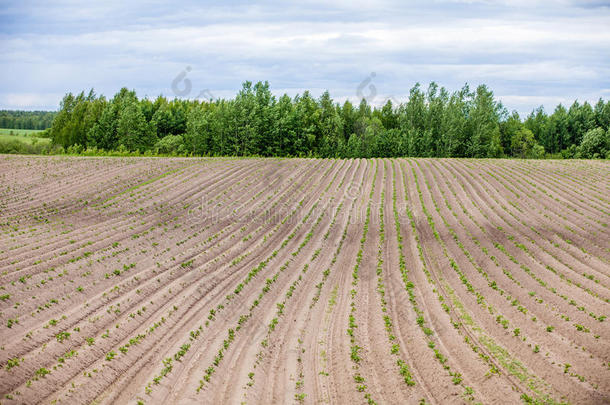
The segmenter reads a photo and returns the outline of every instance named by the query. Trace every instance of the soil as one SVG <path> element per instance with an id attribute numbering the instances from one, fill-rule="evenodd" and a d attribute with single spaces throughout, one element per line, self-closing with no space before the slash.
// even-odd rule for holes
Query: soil
<path id="1" fill-rule="evenodd" d="M 610 229 L 610 164 L 602 161 L 539 161 L 428 159 L 347 159 L 115 158 L 0 156 L 0 403 L 132 404 L 271 403 L 515 403 L 535 399 L 543 402 L 610 403 Z"/>

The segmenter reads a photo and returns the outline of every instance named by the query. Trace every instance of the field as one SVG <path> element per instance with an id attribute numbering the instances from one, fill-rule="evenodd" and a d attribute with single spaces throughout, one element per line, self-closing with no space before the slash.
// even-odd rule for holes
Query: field
<path id="1" fill-rule="evenodd" d="M 0 141 L 11 141 L 15 140 L 30 144 L 34 142 L 46 143 L 50 143 L 50 138 L 42 138 L 37 135 L 44 131 L 38 130 L 14 129 L 8 129 L 0 128 Z"/>
<path id="2" fill-rule="evenodd" d="M 561 161 L 406 159 L 335 160 L 292 159 L 99 158 L 0 156 L 0 403 L 192 404 L 199 403 L 376 403 L 380 404 L 515 403 L 606 403 L 610 402 L 610 228 L 610 163 L 602 161 Z"/>

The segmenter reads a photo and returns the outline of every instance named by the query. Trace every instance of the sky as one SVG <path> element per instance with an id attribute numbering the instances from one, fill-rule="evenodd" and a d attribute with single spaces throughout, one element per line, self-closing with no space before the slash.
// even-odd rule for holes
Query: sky
<path id="1" fill-rule="evenodd" d="M 135 90 L 140 97 L 229 98 L 236 94 L 244 81 L 268 80 L 273 93 L 295 95 L 309 89 L 316 97 L 327 89 L 336 102 L 365 99 L 378 106 L 388 99 L 400 102 L 407 100 L 409 90 L 417 81 L 425 88 L 433 81 L 453 92 L 467 83 L 472 87 L 485 83 L 508 110 L 526 114 L 542 104 L 550 113 L 559 102 L 569 106 L 574 100 L 596 102 L 599 98 L 610 99 L 610 0 L 573 1 L 513 0 L 488 1 L 482 0 L 375 1 L 353 0 L 281 2 L 209 1 L 59 1 L 0 0 L 0 109 L 57 110 L 64 93 L 92 89 L 111 98 L 122 86 Z"/>

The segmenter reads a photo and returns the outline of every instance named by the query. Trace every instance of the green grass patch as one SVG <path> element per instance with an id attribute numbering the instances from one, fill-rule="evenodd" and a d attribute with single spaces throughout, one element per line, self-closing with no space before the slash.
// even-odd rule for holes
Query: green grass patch
<path id="1" fill-rule="evenodd" d="M 0 141 L 18 141 L 23 142 L 29 144 L 41 143 L 48 144 L 51 142 L 51 138 L 44 138 L 40 136 L 45 132 L 41 130 L 10 129 L 0 128 Z"/>

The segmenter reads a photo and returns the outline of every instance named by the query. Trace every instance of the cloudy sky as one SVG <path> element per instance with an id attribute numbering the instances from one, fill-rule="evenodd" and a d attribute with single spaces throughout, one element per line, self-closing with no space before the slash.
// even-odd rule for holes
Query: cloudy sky
<path id="1" fill-rule="evenodd" d="M 317 96 L 327 88 L 336 101 L 365 97 L 377 104 L 390 97 L 402 101 L 416 82 L 424 84 L 434 81 L 452 91 L 468 82 L 472 87 L 485 82 L 508 109 L 526 113 L 540 104 L 551 111 L 557 103 L 571 104 L 574 100 L 595 102 L 599 98 L 610 99 L 610 0 L 572 1 L 505 0 L 501 1 L 453 0 L 420 1 L 356 0 L 273 2 L 228 1 L 215 3 L 200 1 L 113 1 L 86 2 L 73 0 L 46 2 L 0 0 L 0 109 L 57 109 L 63 94 L 93 88 L 99 93 L 110 96 L 122 87 L 134 88 L 140 96 L 232 97 L 246 80 L 269 80 L 273 93 L 294 95 L 308 89 Z"/>

